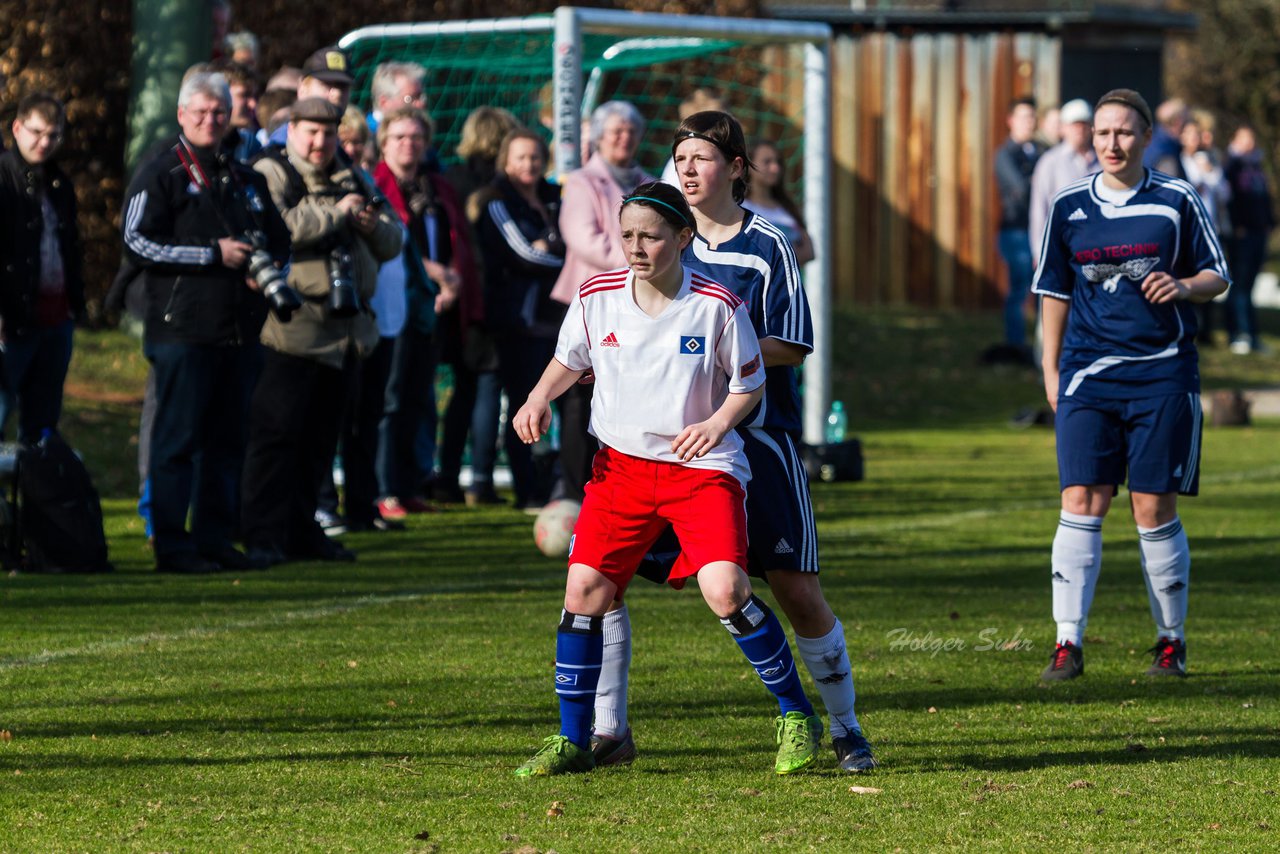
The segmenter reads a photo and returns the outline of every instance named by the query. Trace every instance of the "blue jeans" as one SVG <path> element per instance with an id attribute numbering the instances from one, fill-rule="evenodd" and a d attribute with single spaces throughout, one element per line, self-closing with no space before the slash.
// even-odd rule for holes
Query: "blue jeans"
<path id="1" fill-rule="evenodd" d="M 383 416 L 379 425 L 379 437 L 375 465 L 380 495 L 404 498 L 415 496 L 420 480 L 419 464 L 416 445 L 423 419 L 429 417 L 434 425 L 434 385 L 435 363 L 432 339 L 407 327 L 395 341 L 385 392 Z"/>
<path id="2" fill-rule="evenodd" d="M 475 372 L 459 360 L 454 366 L 454 383 L 453 394 L 445 414 L 443 438 L 439 451 L 439 476 L 442 483 L 456 485 L 459 477 L 463 452 L 470 434 L 473 490 L 490 487 L 495 463 L 500 413 L 501 384 L 497 371 Z"/>
<path id="3" fill-rule="evenodd" d="M 1253 286 L 1266 258 L 1267 232 L 1253 232 L 1231 239 L 1228 244 L 1230 268 L 1232 283 L 1227 299 L 1226 309 L 1227 331 L 1231 339 L 1244 338 L 1255 348 L 1258 344 L 1258 331 L 1255 308 L 1252 301 Z"/>
<path id="4" fill-rule="evenodd" d="M 999 250 L 1008 268 L 1009 287 L 1004 306 L 1005 339 L 1008 344 L 1021 347 L 1026 345 L 1026 322 L 1023 312 L 1033 275 L 1033 268 L 1028 231 L 1024 229 L 1007 229 L 999 231 Z"/>
<path id="5" fill-rule="evenodd" d="M 8 338 L 0 348 L 2 367 L 0 387 L 0 440 L 4 437 L 4 429 L 13 411 L 18 410 L 18 440 L 24 442 L 37 442 L 44 430 L 56 430 L 62 409 L 64 384 L 72 353 L 74 322 L 69 319 L 59 325 L 48 327 L 32 327 Z"/>

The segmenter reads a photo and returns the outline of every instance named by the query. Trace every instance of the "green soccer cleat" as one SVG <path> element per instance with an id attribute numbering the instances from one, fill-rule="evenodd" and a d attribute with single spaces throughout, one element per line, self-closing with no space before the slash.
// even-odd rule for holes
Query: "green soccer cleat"
<path id="1" fill-rule="evenodd" d="M 555 735 L 546 738 L 537 753 L 513 772 L 518 777 L 549 776 L 590 771 L 594 769 L 595 763 L 592 751 L 577 746 L 564 735 Z"/>
<path id="2" fill-rule="evenodd" d="M 823 730 L 821 719 L 816 715 L 807 717 L 797 710 L 775 718 L 775 739 L 779 746 L 775 767 L 776 773 L 783 775 L 793 773 L 809 766 L 816 760 Z"/>

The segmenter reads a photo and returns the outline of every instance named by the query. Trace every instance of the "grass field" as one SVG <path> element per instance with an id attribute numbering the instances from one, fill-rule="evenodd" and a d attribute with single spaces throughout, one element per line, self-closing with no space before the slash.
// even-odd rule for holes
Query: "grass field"
<path id="1" fill-rule="evenodd" d="M 1274 850 L 1280 846 L 1280 715 L 1276 522 L 1280 499 L 1280 422 L 1206 430 L 1201 497 L 1181 506 L 1194 551 L 1188 679 L 1151 682 L 1142 676 L 1153 637 L 1132 524 L 1118 508 L 1106 522 L 1104 569 L 1086 641 L 1087 676 L 1047 688 L 1037 682 L 1052 641 L 1047 554 L 1057 515 L 1053 436 L 1046 428 L 1011 429 L 1010 414 L 1040 401 L 1032 373 L 975 367 L 975 355 L 996 332 L 995 318 L 880 312 L 840 322 L 838 386 L 867 452 L 865 482 L 814 487 L 828 596 L 845 625 L 859 687 L 859 714 L 884 766 L 858 779 L 836 773 L 826 747 L 818 770 L 780 779 L 772 774 L 771 701 L 695 591 L 673 592 L 639 580 L 628 595 L 636 637 L 631 710 L 641 757 L 632 767 L 550 780 L 516 780 L 511 773 L 557 725 L 550 676 L 564 567 L 532 549 L 529 518 L 510 509 L 460 510 L 414 520 L 409 533 L 349 536 L 361 559 L 355 566 L 295 564 L 260 573 L 192 579 L 155 575 L 130 500 L 135 487 L 130 437 L 143 368 L 133 343 L 118 335 L 82 336 L 66 430 L 103 485 L 116 574 L 98 577 L 7 576 L 0 583 L 0 851 L 237 851 L 482 852 L 935 850 Z M 1280 381 L 1280 358 L 1205 354 L 1206 387 L 1256 387 Z"/>

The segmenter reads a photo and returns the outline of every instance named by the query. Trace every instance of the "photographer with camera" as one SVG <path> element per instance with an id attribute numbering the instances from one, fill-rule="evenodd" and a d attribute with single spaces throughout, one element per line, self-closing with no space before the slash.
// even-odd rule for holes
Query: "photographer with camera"
<path id="1" fill-rule="evenodd" d="M 263 326 L 261 340 L 266 346 L 263 370 L 253 397 L 242 499 L 243 528 L 251 560 L 271 565 L 291 559 L 353 560 L 355 555 L 327 537 L 314 517 L 321 478 L 334 453 L 344 407 L 356 376 L 358 360 L 370 355 L 380 338 L 368 302 L 375 290 L 379 264 L 397 256 L 402 247 L 401 228 L 356 169 L 336 156 L 341 109 L 322 98 L 307 98 L 293 105 L 285 149 L 269 149 L 253 167 L 265 177 L 271 195 L 290 231 L 294 251 L 288 282 L 305 300 L 288 324 L 273 316 Z"/>
<path id="2" fill-rule="evenodd" d="M 152 429 L 150 474 L 156 565 L 160 572 L 203 573 L 250 568 L 246 557 L 232 545 L 237 519 L 235 493 L 227 488 L 227 473 L 242 470 L 249 399 L 260 356 L 258 337 L 268 305 L 286 317 L 299 300 L 280 279 L 279 270 L 289 259 L 289 234 L 261 176 L 233 158 L 234 137 L 227 134 L 231 105 L 229 86 L 222 74 L 199 72 L 187 77 L 179 92 L 177 118 L 181 131 L 172 145 L 144 163 L 133 178 L 123 203 L 122 234 L 127 258 L 146 272 L 145 355 L 152 364 L 156 387 L 156 413 Z"/>

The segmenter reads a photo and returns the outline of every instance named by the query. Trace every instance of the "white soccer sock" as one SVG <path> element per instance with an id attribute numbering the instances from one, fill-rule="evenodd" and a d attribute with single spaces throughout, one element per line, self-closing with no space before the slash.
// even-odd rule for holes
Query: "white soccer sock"
<path id="1" fill-rule="evenodd" d="M 1138 526 L 1141 560 L 1148 591 L 1151 610 L 1159 635 L 1173 639 L 1182 639 L 1188 601 L 1189 571 L 1191 563 L 1187 538 L 1179 518 L 1175 517 L 1171 522 L 1154 529 Z"/>
<path id="2" fill-rule="evenodd" d="M 594 731 L 597 735 L 621 738 L 627 730 L 627 704 L 628 676 L 631 657 L 631 629 L 628 610 L 625 604 L 618 610 L 605 613 L 603 621 L 603 638 L 604 642 L 602 664 L 595 700 Z"/>
<path id="3" fill-rule="evenodd" d="M 831 737 L 842 737 L 853 731 L 861 731 L 855 712 L 855 688 L 842 625 L 838 618 L 830 632 L 819 638 L 806 638 L 796 635 L 796 649 L 804 662 L 819 691 L 828 714 Z"/>
<path id="4" fill-rule="evenodd" d="M 1057 625 L 1057 641 L 1081 646 L 1090 608 L 1101 566 L 1102 548 L 1102 517 L 1085 516 L 1062 511 L 1052 550 L 1052 589 L 1053 617 Z"/>

